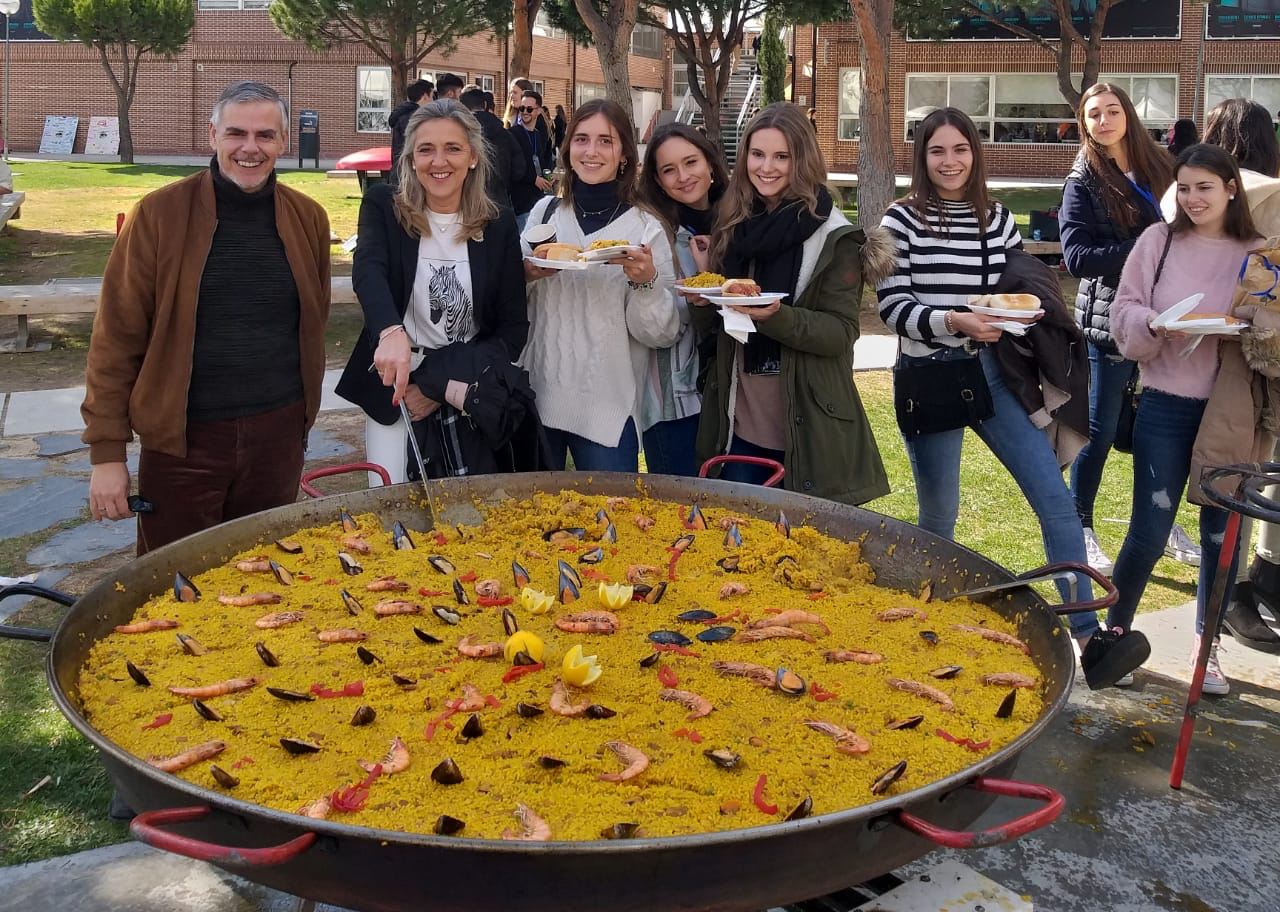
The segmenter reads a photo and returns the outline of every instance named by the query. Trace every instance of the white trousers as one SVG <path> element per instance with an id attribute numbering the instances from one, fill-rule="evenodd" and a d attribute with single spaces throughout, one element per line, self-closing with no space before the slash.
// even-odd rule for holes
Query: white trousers
<path id="1" fill-rule="evenodd" d="M 380 465 L 387 470 L 393 484 L 407 482 L 407 448 L 408 444 L 403 417 L 388 427 L 366 416 L 366 457 L 368 461 Z M 381 485 L 381 480 L 376 474 L 370 473 L 369 480 L 370 488 Z"/>

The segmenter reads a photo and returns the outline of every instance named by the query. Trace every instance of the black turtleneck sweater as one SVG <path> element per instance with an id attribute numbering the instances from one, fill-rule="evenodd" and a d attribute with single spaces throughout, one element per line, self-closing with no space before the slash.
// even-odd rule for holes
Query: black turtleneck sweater
<path id="1" fill-rule="evenodd" d="M 580 180 L 575 180 L 573 191 L 575 212 L 580 227 L 584 234 L 591 234 L 600 230 L 617 217 L 629 210 L 630 206 L 625 203 L 619 203 L 617 192 L 618 186 L 616 180 L 600 184 L 588 184 Z"/>
<path id="2" fill-rule="evenodd" d="M 217 224 L 200 283 L 192 369 L 187 411 L 189 421 L 223 420 L 265 413 L 303 398 L 299 344 L 300 304 L 297 289 L 275 221 L 275 174 L 257 191 L 245 192 L 221 174 L 215 157 L 211 164 L 217 207 Z"/>

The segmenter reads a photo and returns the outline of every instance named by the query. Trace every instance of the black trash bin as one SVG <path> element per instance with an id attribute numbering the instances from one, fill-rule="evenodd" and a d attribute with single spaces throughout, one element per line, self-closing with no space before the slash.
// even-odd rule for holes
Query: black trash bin
<path id="1" fill-rule="evenodd" d="M 311 110 L 303 110 L 299 116 L 298 143 L 298 167 L 302 169 L 304 159 L 308 158 L 313 159 L 315 169 L 319 168 L 320 149 L 319 140 L 319 115 L 317 111 Z"/>

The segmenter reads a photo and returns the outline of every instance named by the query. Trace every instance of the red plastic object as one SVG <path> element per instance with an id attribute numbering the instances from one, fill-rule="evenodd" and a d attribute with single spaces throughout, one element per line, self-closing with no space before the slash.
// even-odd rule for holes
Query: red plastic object
<path id="1" fill-rule="evenodd" d="M 1042 801 L 1044 806 L 1012 821 L 981 831 L 953 831 L 938 827 L 914 815 L 901 811 L 897 815 L 897 823 L 942 847 L 963 849 L 984 848 L 1012 841 L 1047 825 L 1057 819 L 1065 805 L 1065 798 L 1051 787 L 1017 781 L 980 777 L 967 786 L 980 791 L 1011 797 Z"/>
<path id="2" fill-rule="evenodd" d="M 316 469 L 302 475 L 300 482 L 301 490 L 309 497 L 318 498 L 324 495 L 310 483 L 320 478 L 360 471 L 371 472 L 378 474 L 384 486 L 392 485 L 388 471 L 380 465 L 368 462 L 361 462 Z"/>
<path id="3" fill-rule="evenodd" d="M 710 469 L 714 466 L 727 463 L 740 463 L 761 466 L 772 469 L 773 473 L 764 483 L 764 487 L 775 487 L 781 482 L 785 475 L 785 469 L 783 465 L 775 460 L 763 457 L 736 455 L 719 455 L 706 460 L 699 469 L 699 477 L 706 478 Z"/>
<path id="4" fill-rule="evenodd" d="M 391 169 L 391 146 L 366 148 L 350 154 L 338 160 L 335 166 L 335 170 L 368 171 L 380 171 L 385 173 Z"/>
<path id="5" fill-rule="evenodd" d="M 251 867 L 274 866 L 290 861 L 311 847 L 317 839 L 315 832 L 308 832 L 280 845 L 261 848 L 241 848 L 224 846 L 166 832 L 159 827 L 203 819 L 212 812 L 208 805 L 147 811 L 137 815 L 128 826 L 132 836 L 147 845 L 182 856 L 223 865 Z"/>
<path id="6" fill-rule="evenodd" d="M 126 216 L 125 212 L 118 212 L 116 218 L 116 235 L 119 236 L 123 226 Z"/>

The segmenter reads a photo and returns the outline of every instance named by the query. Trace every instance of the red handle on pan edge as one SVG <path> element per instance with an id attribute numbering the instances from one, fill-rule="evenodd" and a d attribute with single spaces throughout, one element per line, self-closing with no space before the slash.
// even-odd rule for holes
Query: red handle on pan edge
<path id="1" fill-rule="evenodd" d="M 785 469 L 783 465 L 777 461 L 769 458 L 743 455 L 719 455 L 710 458 L 701 465 L 698 477 L 704 478 L 708 476 L 709 469 L 716 465 L 733 462 L 761 466 L 772 469 L 774 473 L 763 483 L 764 487 L 775 487 L 784 479 Z"/>
<path id="2" fill-rule="evenodd" d="M 373 472 L 379 475 L 384 486 L 392 485 L 388 471 L 380 465 L 368 462 L 345 464 L 324 468 L 316 469 L 301 475 L 300 486 L 304 494 L 312 498 L 318 498 L 322 496 L 321 492 L 310 483 L 320 478 L 359 471 Z"/>
<path id="3" fill-rule="evenodd" d="M 905 811 L 898 811 L 897 822 L 913 832 L 943 847 L 962 849 L 984 848 L 1011 841 L 1043 827 L 1057 819 L 1065 805 L 1065 798 L 1051 787 L 1011 780 L 980 777 L 967 786 L 977 790 L 1005 796 L 1043 801 L 1044 806 L 1012 821 L 981 831 L 953 831 L 938 827 Z"/>
<path id="4" fill-rule="evenodd" d="M 208 805 L 156 810 L 140 813 L 131 821 L 129 829 L 132 836 L 147 845 L 176 854 L 202 861 L 243 866 L 273 866 L 292 860 L 312 846 L 318 837 L 312 831 L 277 846 L 258 848 L 240 848 L 224 846 L 166 832 L 158 827 L 202 819 L 212 813 Z"/>
<path id="5" fill-rule="evenodd" d="M 1059 562 L 1046 565 L 1019 575 L 1021 577 L 1031 577 L 1063 571 L 1070 571 L 1087 576 L 1099 585 L 1104 591 L 1104 596 L 1090 601 L 1066 603 L 1051 607 L 1058 615 L 1089 611 L 1094 612 L 1109 608 L 1118 601 L 1119 593 L 1111 580 L 1087 564 L 1072 562 Z"/>

